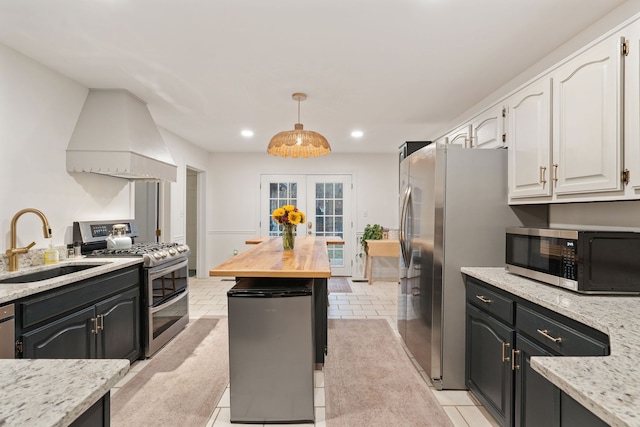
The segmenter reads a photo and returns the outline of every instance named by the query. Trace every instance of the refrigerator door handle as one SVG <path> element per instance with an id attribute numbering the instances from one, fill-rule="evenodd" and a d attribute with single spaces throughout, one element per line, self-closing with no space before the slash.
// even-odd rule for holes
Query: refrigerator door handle
<path id="1" fill-rule="evenodd" d="M 400 240 L 401 252 L 404 260 L 405 268 L 409 268 L 410 262 L 411 247 L 409 238 L 408 233 L 408 212 L 410 207 L 411 199 L 411 188 L 412 187 L 408 186 L 405 191 L 401 213 L 400 234 Z"/>

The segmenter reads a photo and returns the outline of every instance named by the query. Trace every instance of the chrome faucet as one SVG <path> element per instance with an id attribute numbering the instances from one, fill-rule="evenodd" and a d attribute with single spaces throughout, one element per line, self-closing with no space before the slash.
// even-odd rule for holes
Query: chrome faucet
<path id="1" fill-rule="evenodd" d="M 5 251 L 9 261 L 9 271 L 18 271 L 18 254 L 23 254 L 28 252 L 30 248 L 34 246 L 36 242 L 32 242 L 24 248 L 16 248 L 17 233 L 16 232 L 17 221 L 19 217 L 28 212 L 34 213 L 40 217 L 43 223 L 44 238 L 50 238 L 52 235 L 52 231 L 47 219 L 41 211 L 31 208 L 26 208 L 16 213 L 12 219 L 11 224 L 11 248 Z"/>

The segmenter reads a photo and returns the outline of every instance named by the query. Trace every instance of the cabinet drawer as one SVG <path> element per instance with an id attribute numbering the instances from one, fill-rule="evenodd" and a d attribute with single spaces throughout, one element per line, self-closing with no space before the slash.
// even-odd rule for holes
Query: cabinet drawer
<path id="1" fill-rule="evenodd" d="M 514 301 L 511 299 L 485 287 L 472 278 L 468 277 L 466 284 L 466 295 L 467 301 L 473 305 L 482 309 L 487 312 L 492 314 L 510 324 L 514 324 Z"/>
<path id="2" fill-rule="evenodd" d="M 550 318 L 546 316 L 520 304 L 518 304 L 516 311 L 516 326 L 518 330 L 532 338 L 537 342 L 561 355 L 570 356 L 608 355 L 608 344 L 575 329 L 565 324 L 560 320 Z"/>
<path id="3" fill-rule="evenodd" d="M 109 296 L 140 284 L 140 266 L 126 268 L 87 279 L 48 292 L 44 292 L 34 297 L 25 298 L 18 303 L 20 314 L 20 329 L 30 328 L 43 322 L 52 320 L 63 315 L 85 307 Z"/>

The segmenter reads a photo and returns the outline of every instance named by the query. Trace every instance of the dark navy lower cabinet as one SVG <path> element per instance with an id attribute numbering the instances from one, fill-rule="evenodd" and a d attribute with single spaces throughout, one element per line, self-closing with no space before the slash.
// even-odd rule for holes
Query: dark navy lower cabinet
<path id="1" fill-rule="evenodd" d="M 608 336 L 600 332 L 471 277 L 467 277 L 466 334 L 466 386 L 501 426 L 530 427 L 600 427 L 608 425 L 546 379 L 531 367 L 531 357 L 542 356 L 604 356 L 609 354 Z"/>
<path id="2" fill-rule="evenodd" d="M 515 386 L 515 427 L 534 426 L 557 426 L 558 410 L 561 391 L 530 366 L 530 356 L 552 356 L 554 355 L 521 335 L 517 333 L 515 346 L 517 350 L 513 352 L 514 362 Z"/>
<path id="3" fill-rule="evenodd" d="M 141 331 L 140 266 L 127 268 L 95 277 L 52 291 L 25 298 L 16 302 L 17 310 L 16 320 L 17 354 L 22 358 L 77 358 L 81 359 L 90 358 L 128 359 L 133 362 L 141 356 Z"/>
<path id="4" fill-rule="evenodd" d="M 562 391 L 560 398 L 561 415 L 560 424 L 563 427 L 582 427 L 586 426 L 591 427 L 607 427 L 608 425 L 576 401 Z"/>
<path id="5" fill-rule="evenodd" d="M 471 356 L 466 359 L 466 383 L 468 388 L 473 391 L 475 396 L 500 424 L 504 426 L 509 425 L 512 416 L 513 376 L 511 368 L 510 357 L 515 335 L 514 329 L 470 304 L 467 304 L 466 336 L 467 350 Z"/>

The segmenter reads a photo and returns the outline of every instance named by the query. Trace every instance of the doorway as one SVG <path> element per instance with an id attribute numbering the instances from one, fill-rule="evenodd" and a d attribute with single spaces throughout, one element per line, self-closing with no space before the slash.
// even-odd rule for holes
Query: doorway
<path id="1" fill-rule="evenodd" d="M 298 227 L 297 233 L 312 236 L 336 236 L 344 239 L 345 245 L 328 245 L 329 257 L 333 276 L 351 276 L 352 262 L 352 227 L 351 214 L 352 192 L 352 176 L 344 174 L 321 175 L 309 175 L 261 175 L 260 229 L 262 235 L 275 236 L 281 235 L 280 226 L 270 217 L 273 210 L 287 204 L 294 205 L 305 213 L 307 219 L 306 224 Z"/>
<path id="2" fill-rule="evenodd" d="M 192 277 L 197 275 L 198 245 L 198 225 L 198 211 L 199 203 L 198 199 L 199 189 L 199 172 L 193 169 L 186 167 L 186 186 L 185 193 L 186 197 L 185 228 L 185 235 L 186 243 L 190 249 L 190 253 L 188 259 L 188 276 Z"/>

